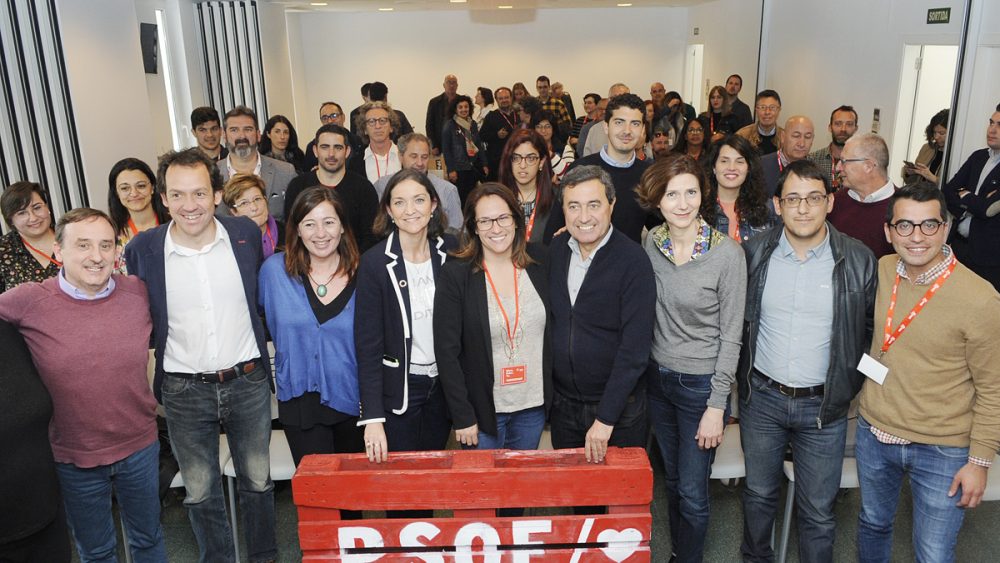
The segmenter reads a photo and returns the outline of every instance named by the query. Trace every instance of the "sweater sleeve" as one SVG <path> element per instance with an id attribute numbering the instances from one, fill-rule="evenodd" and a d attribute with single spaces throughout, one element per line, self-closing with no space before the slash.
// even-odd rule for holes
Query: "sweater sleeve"
<path id="1" fill-rule="evenodd" d="M 720 305 L 719 317 L 720 327 L 720 345 L 715 368 L 711 383 L 711 393 L 706 406 L 725 410 L 732 384 L 735 380 L 735 373 L 742 343 L 742 333 L 747 283 L 747 274 L 742 250 L 737 244 L 727 244 L 724 248 L 727 254 L 725 264 L 721 271 L 719 279 L 718 293 Z"/>
<path id="2" fill-rule="evenodd" d="M 622 279 L 622 286 L 617 289 L 619 304 L 621 330 L 618 349 L 608 381 L 598 406 L 596 418 L 604 424 L 615 425 L 637 383 L 648 367 L 655 321 L 656 289 L 653 270 L 645 251 L 636 245 L 636 252 L 624 258 L 633 262 Z"/>
<path id="3" fill-rule="evenodd" d="M 977 322 L 968 324 L 965 346 L 967 363 L 972 376 L 975 394 L 969 452 L 969 456 L 990 460 L 994 458 L 1000 448 L 1000 349 L 995 341 L 1000 332 L 1000 296 L 995 291 L 984 299 L 983 307 L 976 314 Z"/>

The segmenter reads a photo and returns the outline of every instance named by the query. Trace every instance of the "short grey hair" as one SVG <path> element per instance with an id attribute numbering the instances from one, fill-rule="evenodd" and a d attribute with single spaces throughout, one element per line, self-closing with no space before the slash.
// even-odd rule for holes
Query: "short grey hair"
<path id="1" fill-rule="evenodd" d="M 405 153 L 409 144 L 413 142 L 421 142 L 426 144 L 430 149 L 431 143 L 428 137 L 420 133 L 412 132 L 414 133 L 409 133 L 402 136 L 397 140 L 397 147 L 400 154 L 401 155 Z"/>
<path id="2" fill-rule="evenodd" d="M 856 144 L 857 148 L 863 156 L 870 159 L 875 162 L 880 169 L 885 173 L 887 172 L 889 163 L 889 153 L 887 145 L 884 139 L 877 134 L 869 132 L 854 134 L 849 140 Z"/>
<path id="3" fill-rule="evenodd" d="M 605 192 L 608 202 L 614 202 L 616 195 L 614 184 L 610 174 L 601 167 L 596 165 L 574 166 L 563 178 L 559 186 L 556 187 L 556 199 L 562 206 L 563 192 L 580 184 L 588 181 L 595 180 L 599 181 L 605 188 Z"/>

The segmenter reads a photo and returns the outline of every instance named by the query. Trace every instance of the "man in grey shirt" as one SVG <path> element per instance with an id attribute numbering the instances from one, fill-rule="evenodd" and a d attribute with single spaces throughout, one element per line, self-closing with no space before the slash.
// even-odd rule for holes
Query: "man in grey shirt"
<path id="1" fill-rule="evenodd" d="M 848 409 L 864 378 L 855 368 L 870 343 L 878 265 L 872 252 L 862 243 L 837 231 L 825 220 L 834 205 L 829 182 L 814 162 L 800 159 L 783 168 L 773 204 L 784 222 L 744 244 L 749 269 L 743 342 L 737 376 L 739 386 L 742 444 L 745 456 L 744 531 L 741 549 L 744 561 L 773 561 L 771 537 L 781 483 L 786 448 L 791 445 L 796 478 L 795 496 L 800 562 L 831 562 L 835 527 L 833 505 L 839 486 L 846 439 Z"/>
<path id="2" fill-rule="evenodd" d="M 446 231 L 452 234 L 456 234 L 462 230 L 463 218 L 460 198 L 456 186 L 434 174 L 427 173 L 431 149 L 428 137 L 418 133 L 410 133 L 400 137 L 397 143 L 402 169 L 412 169 L 417 170 L 428 176 L 440 198 L 441 206 L 447 217 Z M 386 187 L 392 176 L 386 175 L 376 181 L 374 185 L 380 201 Z"/>

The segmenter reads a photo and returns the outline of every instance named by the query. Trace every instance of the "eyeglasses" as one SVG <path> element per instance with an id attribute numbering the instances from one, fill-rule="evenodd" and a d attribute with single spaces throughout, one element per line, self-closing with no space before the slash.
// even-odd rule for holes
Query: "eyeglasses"
<path id="1" fill-rule="evenodd" d="M 332 121 L 340 117 L 343 114 L 336 112 L 332 112 L 334 113 L 320 115 L 321 122 L 325 122 Z"/>
<path id="2" fill-rule="evenodd" d="M 755 110 L 763 112 L 764 111 L 775 112 L 779 110 L 781 106 L 775 105 L 757 105 Z"/>
<path id="3" fill-rule="evenodd" d="M 537 124 L 534 128 L 537 130 L 550 130 L 552 129 L 552 125 L 546 122 L 547 123 L 541 123 Z"/>
<path id="4" fill-rule="evenodd" d="M 514 217 L 510 214 L 503 214 L 495 218 L 482 218 L 476 219 L 476 223 L 478 231 L 488 231 L 492 229 L 495 222 L 500 228 L 508 228 L 514 224 Z"/>
<path id="5" fill-rule="evenodd" d="M 260 196 L 256 196 L 247 200 L 242 200 L 236 203 L 234 206 L 237 210 L 243 211 L 247 209 L 250 205 L 258 206 L 266 200 Z"/>
<path id="6" fill-rule="evenodd" d="M 370 126 L 380 125 L 383 126 L 389 123 L 389 117 L 380 117 L 378 118 L 369 118 L 365 120 L 365 123 Z"/>
<path id="7" fill-rule="evenodd" d="M 14 213 L 11 217 L 20 218 L 25 218 L 29 216 L 29 213 L 38 216 L 49 215 L 49 210 L 46 204 L 40 202 L 34 204 Z"/>
<path id="8" fill-rule="evenodd" d="M 867 158 L 841 158 L 840 161 L 841 163 L 858 162 L 862 162 L 868 160 Z"/>
<path id="9" fill-rule="evenodd" d="M 779 200 L 783 207 L 794 208 L 798 208 L 803 201 L 806 201 L 808 207 L 816 207 L 826 202 L 828 196 L 824 194 L 815 193 L 802 197 L 796 195 L 784 197 Z"/>
<path id="10" fill-rule="evenodd" d="M 702 129 L 689 128 L 688 133 L 692 135 L 698 134 L 699 135 L 704 134 L 704 130 Z"/>
<path id="11" fill-rule="evenodd" d="M 512 164 L 517 165 L 525 162 L 529 165 L 533 165 L 538 163 L 540 159 L 539 155 L 534 153 L 523 155 L 514 153 L 516 154 L 512 154 L 511 159 Z"/>
<path id="12" fill-rule="evenodd" d="M 131 185 L 127 184 L 118 185 L 117 189 L 118 193 L 122 195 L 126 195 L 134 191 L 138 193 L 144 193 L 148 191 L 151 186 L 149 182 L 141 181 Z"/>
<path id="13" fill-rule="evenodd" d="M 930 236 L 936 233 L 945 222 L 934 219 L 928 219 L 916 224 L 907 220 L 901 220 L 894 223 L 890 223 L 888 226 L 895 230 L 898 235 L 905 237 L 912 235 L 917 226 L 923 235 Z"/>

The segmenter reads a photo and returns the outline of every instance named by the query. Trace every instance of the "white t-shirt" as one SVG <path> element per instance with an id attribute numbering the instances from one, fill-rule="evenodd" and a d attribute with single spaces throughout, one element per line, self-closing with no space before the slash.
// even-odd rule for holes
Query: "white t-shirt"
<path id="1" fill-rule="evenodd" d="M 404 261 L 410 300 L 412 337 L 412 347 L 410 359 L 411 364 L 418 364 L 427 365 L 435 363 L 433 328 L 433 314 L 435 283 L 431 259 L 419 264 Z"/>

